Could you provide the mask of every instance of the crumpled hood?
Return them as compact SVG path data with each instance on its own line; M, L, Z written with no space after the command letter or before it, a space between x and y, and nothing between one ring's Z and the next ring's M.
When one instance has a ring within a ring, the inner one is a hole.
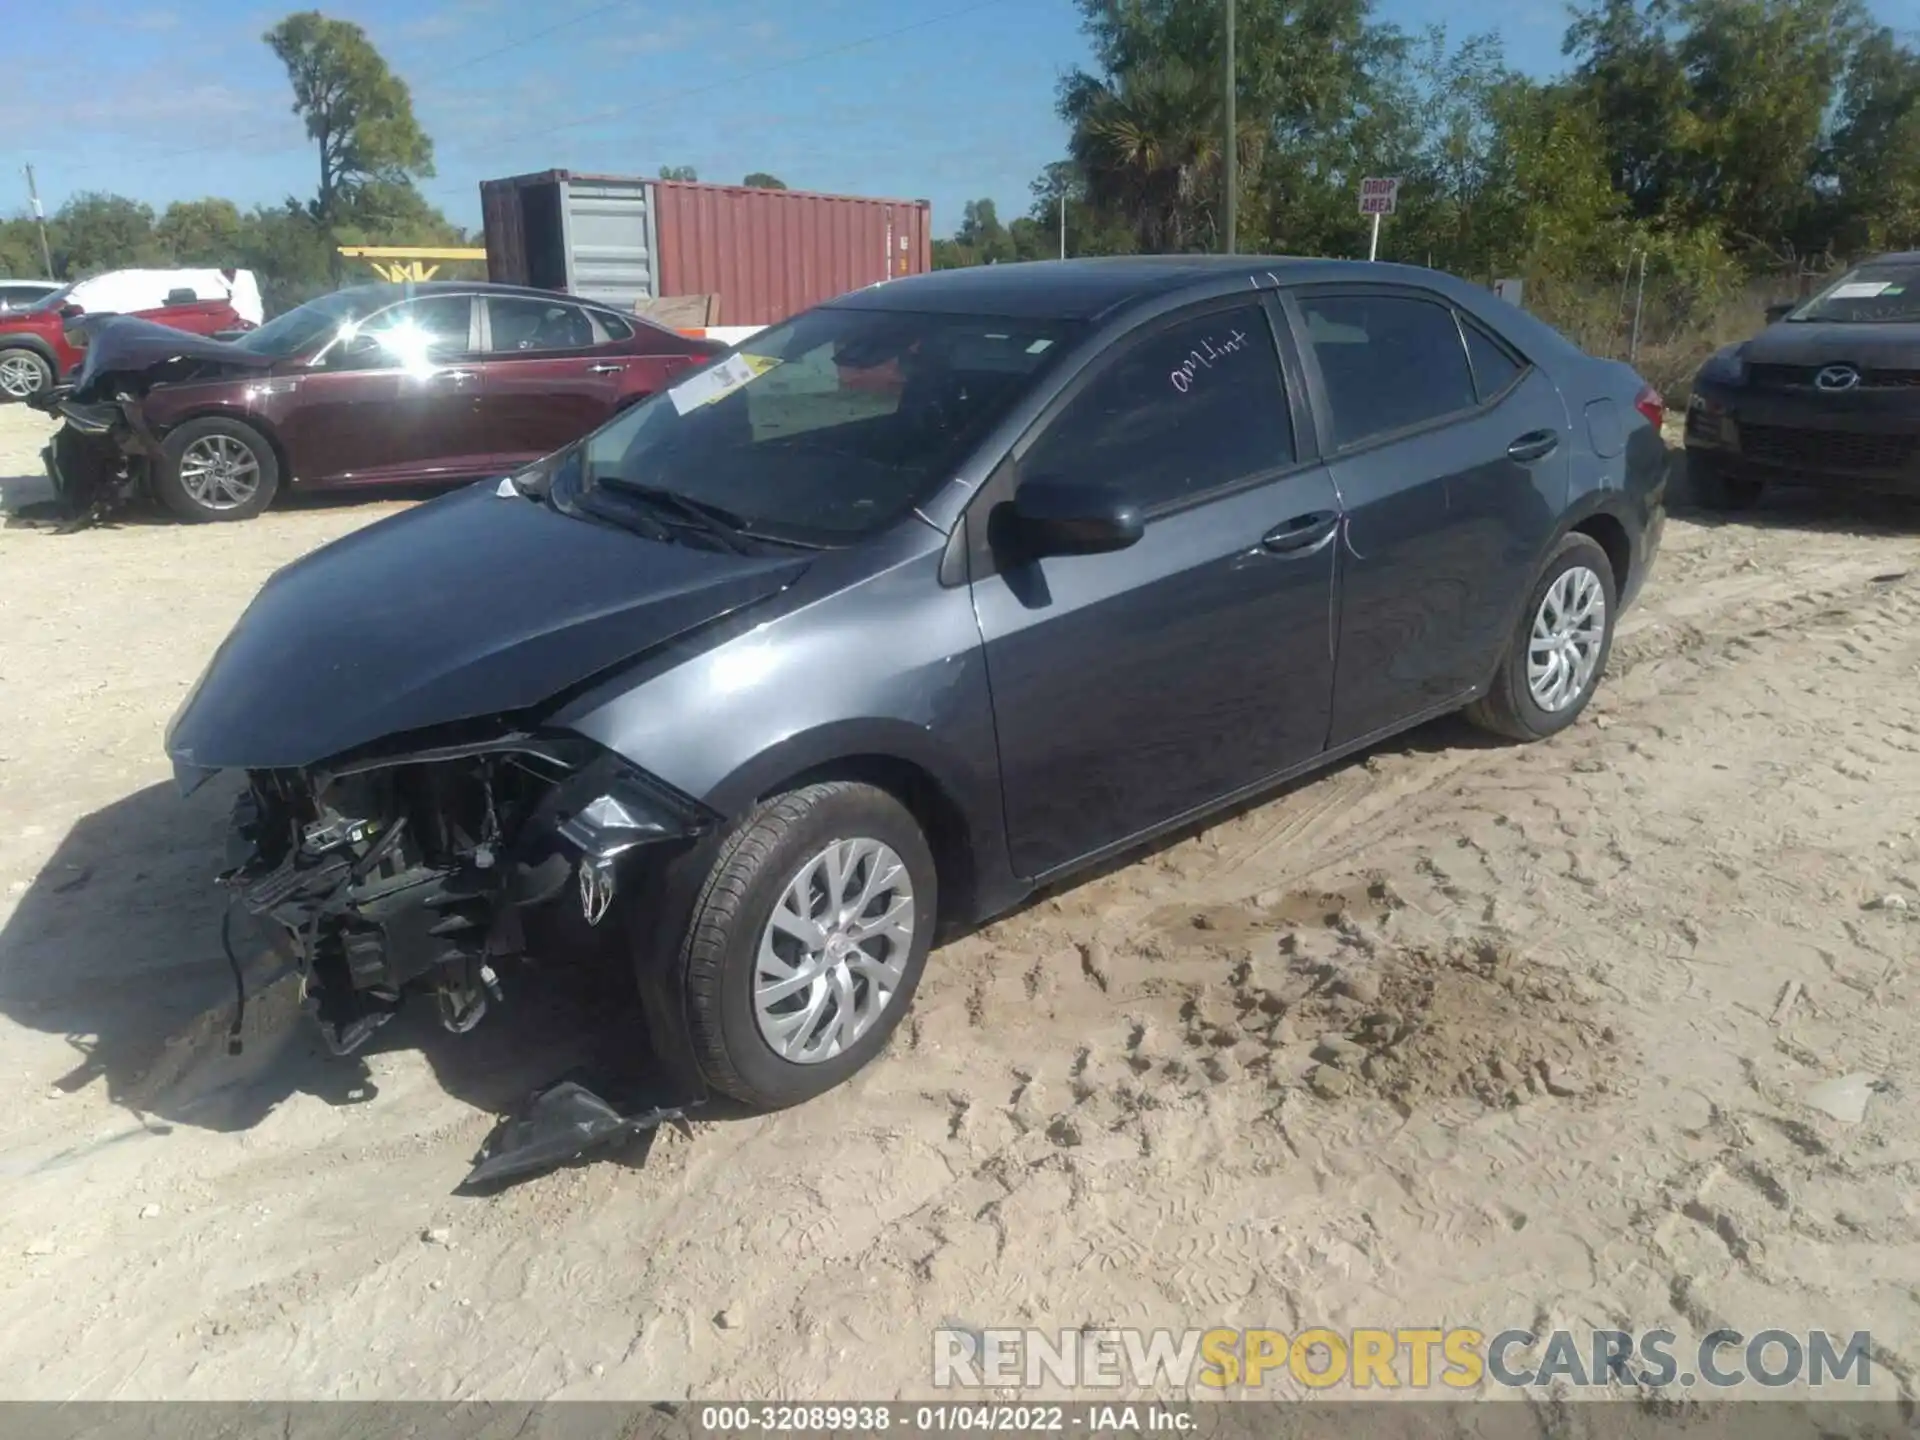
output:
M222 645L168 727L165 746L177 766L193 770L290 768L311 765L376 740L434 725L527 709L580 681L713 619L781 592L807 567L804 559L723 554L667 543L562 515L489 484L469 487L358 531L289 565L270 578Z
M1768 328L1741 346L1740 355L1747 363L1815 366L1833 363L1849 363L1870 369L1920 369L1920 324L1825 324L1806 322L1780 322Z
M232 364L237 367L264 370L277 363L275 357L253 352L234 344L196 335L168 326L130 316L106 315L82 318L71 327L84 331L87 349L77 382L82 389L97 375L115 372L135 372L178 359L200 359Z

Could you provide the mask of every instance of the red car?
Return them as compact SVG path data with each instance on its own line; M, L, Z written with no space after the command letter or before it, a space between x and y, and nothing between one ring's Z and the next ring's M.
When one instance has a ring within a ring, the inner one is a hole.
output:
M73 373L84 354L67 330L83 312L66 300L72 287L63 287L28 306L0 313L0 401L21 401L49 389ZM168 304L132 313L139 318L188 333L206 336L247 328L248 323L226 299L200 300L190 288L168 296Z
M76 511L97 510L144 487L173 512L188 520L240 520L260 514L283 484L302 491L388 484L457 484L510 472L570 443L725 346L675 332L614 308L548 291L471 282L360 286L320 297L232 341L192 340L128 317L94 325L85 364L73 386L39 403L68 420L46 455L56 486Z

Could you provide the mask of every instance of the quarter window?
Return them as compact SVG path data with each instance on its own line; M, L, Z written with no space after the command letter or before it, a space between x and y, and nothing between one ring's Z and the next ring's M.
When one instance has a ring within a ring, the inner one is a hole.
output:
M1477 325L1463 316L1461 325L1480 402L1485 403L1501 395L1525 367L1512 354Z
M1143 509L1187 500L1294 461L1293 436L1272 335L1263 308L1251 305L1213 311L1182 321L1129 347L1062 410L1020 461L1021 474L1114 486Z
M1335 444L1343 446L1475 408L1477 401L1474 379L1452 310L1440 304L1394 295L1348 295L1303 295L1299 301L1307 344L1316 359L1332 414Z

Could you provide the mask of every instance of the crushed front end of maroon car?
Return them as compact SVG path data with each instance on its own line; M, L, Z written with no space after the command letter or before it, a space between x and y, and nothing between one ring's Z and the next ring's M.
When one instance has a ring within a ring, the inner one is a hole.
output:
M69 338L85 352L83 361L70 380L29 398L27 404L64 422L41 453L58 501L70 524L88 524L116 513L147 488L152 464L161 452L159 442L144 422L143 401L156 385L255 375L271 367L275 358L224 340L195 335L133 316L84 317L68 327Z

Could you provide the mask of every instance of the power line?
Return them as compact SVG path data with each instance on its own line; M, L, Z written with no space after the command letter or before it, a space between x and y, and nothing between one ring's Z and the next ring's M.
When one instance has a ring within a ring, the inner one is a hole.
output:
M906 25L755 69L737 73L709 83L656 95L632 105L599 112L555 124L542 130L517 132L515 139L538 139L580 126L596 124L712 92L808 63L836 56L1006 4L1010 0L983 0L978 3L934 16ZM435 187L430 193L445 193L470 187L452 184Z
M474 56L437 71L435 80L461 71L489 59L518 50L531 43L561 30L633 4L635 0L611 0L611 2L554 24L496 48Z

